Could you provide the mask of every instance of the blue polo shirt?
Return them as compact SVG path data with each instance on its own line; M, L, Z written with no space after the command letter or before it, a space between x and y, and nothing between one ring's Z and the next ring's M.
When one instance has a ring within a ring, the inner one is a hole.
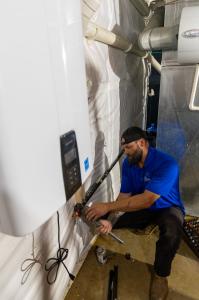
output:
M179 170L177 162L173 158L167 154L161 151L151 147L149 147L148 153L144 163L144 167L142 168L134 165L130 165L127 158L124 159L122 169L122 174L121 193L131 193L132 197L134 195L143 193L146 190L156 193L160 196L149 209L150 210L155 211L163 208L167 208L173 206L179 207L184 214L184 207L182 202L180 198L179 187Z

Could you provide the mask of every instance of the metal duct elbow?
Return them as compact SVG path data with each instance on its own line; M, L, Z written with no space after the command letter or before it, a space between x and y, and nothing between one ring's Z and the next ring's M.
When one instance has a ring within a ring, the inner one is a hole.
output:
M176 25L172 27L159 27L146 30L139 35L139 39L138 42L140 49L145 50L176 50L177 48L178 37L179 25Z

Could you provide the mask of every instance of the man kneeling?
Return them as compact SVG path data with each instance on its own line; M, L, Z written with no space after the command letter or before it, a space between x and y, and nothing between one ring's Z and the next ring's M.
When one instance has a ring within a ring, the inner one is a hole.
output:
M151 224L158 224L160 233L159 238L156 244L156 251L154 263L154 274L150 294L150 300L161 300L166 299L168 292L168 285L167 276L170 275L172 262L180 243L181 237L182 227L184 220L184 207L179 195L179 170L176 161L169 155L149 146L146 132L138 127L129 127L122 135L121 140L121 144L127 157L123 160L122 170L121 191L116 201L107 203L94 203L87 211L86 216L89 221L97 219L110 212L125 212L117 221L113 228L137 228L142 229ZM112 229L112 224L107 220L102 219L99 224L101 224L99 229L101 233L109 233Z

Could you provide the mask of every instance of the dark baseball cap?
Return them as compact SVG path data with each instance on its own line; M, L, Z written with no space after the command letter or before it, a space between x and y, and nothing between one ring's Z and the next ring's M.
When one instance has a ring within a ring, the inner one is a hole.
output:
M122 145L127 144L140 139L142 138L146 140L148 140L147 133L147 132L138 127L130 127L126 129L123 133L121 137L121 143Z

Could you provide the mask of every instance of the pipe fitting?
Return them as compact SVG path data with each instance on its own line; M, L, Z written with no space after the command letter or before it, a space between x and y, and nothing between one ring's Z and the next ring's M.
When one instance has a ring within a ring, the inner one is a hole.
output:
M179 29L179 25L176 25L172 27L159 27L147 30L146 30L139 35L138 44L140 49L145 50L176 50L177 48L177 44L178 40L177 38Z

